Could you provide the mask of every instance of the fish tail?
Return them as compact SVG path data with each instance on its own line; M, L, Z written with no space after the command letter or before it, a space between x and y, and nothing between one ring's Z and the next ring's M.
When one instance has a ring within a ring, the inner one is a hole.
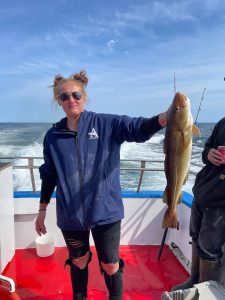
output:
M178 219L177 212L178 211L174 210L167 209L164 216L162 226L162 228L178 228L179 223Z

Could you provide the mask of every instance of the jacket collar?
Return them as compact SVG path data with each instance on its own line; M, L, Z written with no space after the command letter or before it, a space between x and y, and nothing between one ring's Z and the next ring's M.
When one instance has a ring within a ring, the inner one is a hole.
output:
M53 123L53 127L61 130L68 130L67 125L67 117L63 118L58 122L54 124Z
M67 130L69 130L67 126L67 117L62 118L59 122L58 122L54 124L53 123L53 127L56 129L69 131ZM87 114L87 111L85 110L80 114L79 123L79 124L82 123L83 120Z

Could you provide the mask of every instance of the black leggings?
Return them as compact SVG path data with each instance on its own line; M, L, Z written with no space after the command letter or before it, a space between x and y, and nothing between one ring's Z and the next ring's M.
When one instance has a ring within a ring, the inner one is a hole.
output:
M86 231L62 231L68 250L70 258L78 258L84 256L90 249L89 236L91 231L95 245L99 261L106 263L115 263L119 261L119 249L120 241L121 225L121 221L119 221L114 223L103 225L96 226L90 230Z

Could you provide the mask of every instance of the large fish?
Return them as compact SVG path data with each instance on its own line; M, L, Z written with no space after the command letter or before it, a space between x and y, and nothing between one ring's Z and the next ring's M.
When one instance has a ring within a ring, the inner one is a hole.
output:
M167 120L168 118L164 142L164 148L165 158L164 167L167 183L164 193L163 200L168 206L164 216L162 227L165 228L177 228L179 224L176 210L177 204L181 202L182 198L182 187L187 180L189 171L192 148L192 134L200 135L200 131L193 123L193 119L190 108L190 100L183 94L178 91L175 95L174 99L168 113Z

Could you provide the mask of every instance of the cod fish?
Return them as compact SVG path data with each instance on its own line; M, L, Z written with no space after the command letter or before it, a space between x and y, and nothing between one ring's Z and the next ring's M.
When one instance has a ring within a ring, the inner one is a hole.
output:
M192 134L200 136L200 131L193 123L193 119L190 108L190 101L184 94L177 92L170 108L168 112L167 119L168 119L167 124L164 142L164 148L165 158L164 167L167 183L164 193L163 202L167 204L168 207L165 213L162 225L163 228L177 228L179 225L177 214L177 204L182 202L182 186L187 182L192 148Z

